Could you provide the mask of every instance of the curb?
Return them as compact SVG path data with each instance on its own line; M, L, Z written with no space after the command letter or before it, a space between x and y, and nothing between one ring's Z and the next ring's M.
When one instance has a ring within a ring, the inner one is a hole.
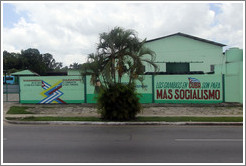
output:
M3 120L6 122L12 124L34 124L36 125L40 124L57 125L225 125L242 126L243 124L243 122L99 122L83 121L77 122L79 121L19 121L7 120Z

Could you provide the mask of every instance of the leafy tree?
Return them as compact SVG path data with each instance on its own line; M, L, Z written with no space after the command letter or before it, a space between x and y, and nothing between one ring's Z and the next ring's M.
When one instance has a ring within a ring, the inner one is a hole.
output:
M60 68L59 64L55 69L54 71L67 72L68 70L68 66L64 66L64 67L61 66Z
M42 54L40 54L39 50L34 48L30 48L26 50L21 50L21 53L10 53L6 51L3 52L3 64L4 70L8 71L8 73L10 73L17 70L23 70L28 69L40 74L41 75L45 75L47 72L56 70L60 70L62 67L62 63L60 62L56 62L52 55L48 53Z
M3 69L6 70L7 70L11 69L16 68L16 69L21 68L21 65L19 61L18 62L19 56L21 54L14 53L10 53L6 51L4 51L3 54Z
M67 65L66 67L65 65L66 68L64 68L62 62L56 62L54 67L54 71L67 71L68 69Z
M21 50L21 55L22 59L21 57L22 66L27 69L34 71L40 74L41 74L41 75L46 73L48 68L46 67L44 61L43 63L43 58L39 51L36 49L28 48L30 49L25 50Z
M59 64L59 68L61 64L62 67L62 63L57 63L51 54L47 53L45 54L43 54L42 57L42 62L46 65L44 66L48 69L55 69Z
M73 69L77 70L81 68L81 64L79 64L75 62L72 64L70 64L69 68L72 69Z

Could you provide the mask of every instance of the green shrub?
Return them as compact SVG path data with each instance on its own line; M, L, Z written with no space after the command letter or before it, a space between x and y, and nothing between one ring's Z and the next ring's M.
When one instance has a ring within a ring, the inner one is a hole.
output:
M132 120L136 118L137 113L139 113L141 109L141 105L137 96L134 85L127 85L118 83L112 86L109 86L109 88L102 88L99 94L98 99L98 105L99 113L101 114L101 118L105 120L114 120L118 121L127 120Z

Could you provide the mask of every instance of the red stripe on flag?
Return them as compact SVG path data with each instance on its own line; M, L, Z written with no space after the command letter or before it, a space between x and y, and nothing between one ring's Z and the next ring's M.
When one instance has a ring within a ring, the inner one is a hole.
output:
M63 86L61 85L55 89L48 94L50 95L61 88Z
M67 103L59 98L56 99L64 104L65 104Z

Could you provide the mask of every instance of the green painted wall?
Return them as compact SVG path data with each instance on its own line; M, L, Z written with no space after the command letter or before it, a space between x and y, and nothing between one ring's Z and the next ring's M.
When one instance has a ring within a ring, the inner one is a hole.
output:
M138 94L139 92L140 103L152 103L152 76L148 75L145 75L144 77L143 75L144 79L143 87L140 81L136 81L136 89ZM125 77L123 78L123 82L124 82L128 83L128 79L129 78Z
M137 92L141 94L140 97L140 103L153 103L153 96L156 103L219 103L223 102L223 94L222 79L222 75L168 75L162 76L164 75L155 76L152 83L152 76L146 74L144 81L144 87L143 89L140 82L136 82ZM87 75L87 103L96 103L96 98L95 100L96 95L94 94L95 88L93 85L88 85L91 77ZM127 83L128 78L123 78L121 81ZM190 77L193 78L193 82L188 81ZM154 85L154 93L152 93L152 85ZM197 81L200 83L193 83Z
M95 86L91 84L91 76L86 76L86 97L87 103L96 103L96 97Z
M152 76L144 76L144 88L142 88L142 85L140 81L136 81L136 86L137 92L141 95L139 95L141 104L142 103L152 103ZM90 103L96 103L96 99L97 95L95 93L95 86L94 86L90 83L91 77L92 76L86 76L86 89L87 95L86 93L87 102ZM128 79L127 77L123 77L122 79L122 83L128 83Z
M155 76L154 91L155 103L219 103L223 102L223 92L222 79L222 75L166 75L164 76Z
M139 94L141 104L142 103L211 103L218 103L223 102L223 86L222 75L158 75L154 76L146 75L144 77L144 88L142 88L142 84L140 82L136 82L136 87ZM58 76L54 77L21 77L20 80L20 103L63 103L61 102L70 103L96 103L96 98L95 89L94 85L90 85L90 80L91 76L86 76L86 87L81 77L82 76ZM126 77L122 79L122 83L127 83L127 79ZM240 82L237 78L231 78L235 81ZM241 92L235 91L235 95L236 94ZM50 92L57 92L54 94Z
M84 103L84 84L82 80L81 76L51 76L45 77L41 76L39 77L35 76L37 77L20 77L20 103L39 103L43 104L54 103Z
M225 73L225 102L238 102L243 103L243 50L238 48L230 48L228 51L227 49L225 53L226 57Z
M230 48L228 51L227 49L225 53L226 57L226 62L234 62L243 61L243 55L242 57L243 53L243 50L238 48Z
M222 47L204 42L203 42L182 36L176 35L165 38L149 42L146 43L146 46L156 52L156 61L161 62L165 61L166 62L188 62L201 61L204 63L190 63L190 71L201 71L206 72L204 73L210 72L210 65L220 64L224 64L223 50ZM164 63L158 63L159 67L160 67L160 71L165 72L166 72L166 64ZM147 65L146 67L146 71L153 71L153 69Z

